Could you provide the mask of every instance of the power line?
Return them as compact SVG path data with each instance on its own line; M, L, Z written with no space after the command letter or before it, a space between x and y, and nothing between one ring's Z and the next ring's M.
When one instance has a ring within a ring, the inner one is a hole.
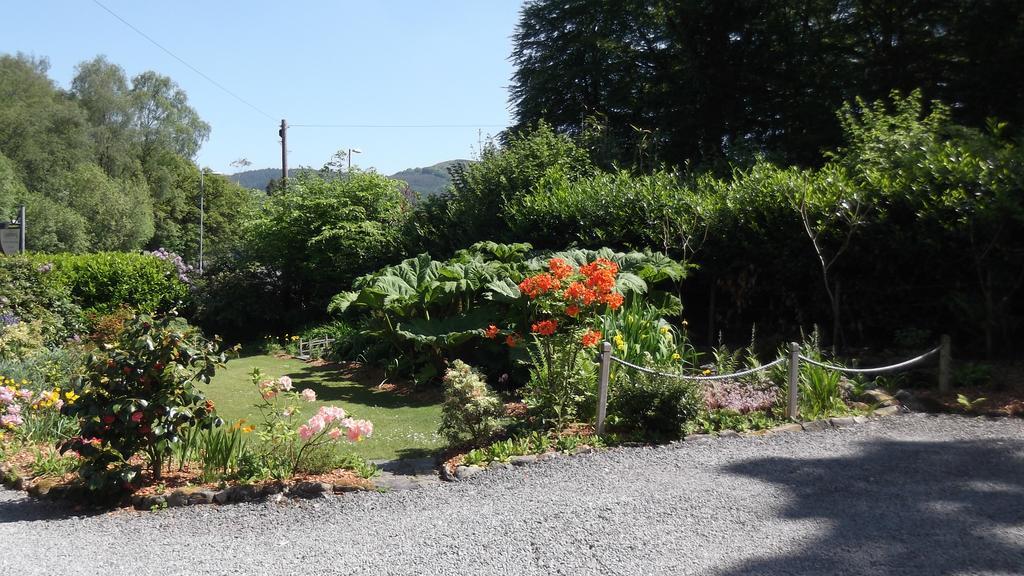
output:
M239 96L201 71L184 60L149 36L103 4L97 0L93 0L94 3L117 19L154 45L218 88L242 103L248 106L257 112L272 120L276 120L275 118L258 107Z
M348 129L371 128L377 129L378 128L416 129L479 128L505 128L505 125L491 124L289 124L289 127L294 128L298 127L305 128L343 128Z

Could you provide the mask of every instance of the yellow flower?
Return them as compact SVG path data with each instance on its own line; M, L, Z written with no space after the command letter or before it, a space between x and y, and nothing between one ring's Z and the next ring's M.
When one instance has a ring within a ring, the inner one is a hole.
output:
M250 433L254 431L256 426L252 425L248 425L250 426L246 426L241 429L243 433Z
M659 332L664 335L668 333L669 329L670 328L666 325L662 325L661 327L660 325Z
M712 371L709 369L704 369L702 373L702 374L706 376L712 374Z
M616 334L613 339L616 347L621 351L625 351L626 347L626 344L621 334Z
M673 361L677 361L681 360L681 356L679 353L675 353L672 355L672 359Z
M73 391L69 391L65 393L65 398L68 404L72 404L81 397Z

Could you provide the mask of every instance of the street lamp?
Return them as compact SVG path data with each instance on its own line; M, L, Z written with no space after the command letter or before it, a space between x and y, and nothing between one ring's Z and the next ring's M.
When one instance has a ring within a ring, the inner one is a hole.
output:
M361 154L363 152L357 148L349 148L347 158L348 163L347 170L349 173L351 170L351 157L353 153Z

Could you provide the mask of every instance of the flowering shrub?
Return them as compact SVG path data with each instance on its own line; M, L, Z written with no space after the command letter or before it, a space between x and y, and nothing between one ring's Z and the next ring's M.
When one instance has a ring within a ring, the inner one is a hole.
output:
M525 278L518 286L521 295L527 299L530 313L536 320L529 324L533 339L531 353L531 376L524 395L526 402L543 419L559 427L588 411L593 398L593 369L582 350L595 347L601 341L602 333L597 327L603 314L616 310L622 306L625 297L615 288L619 269L617 264L605 258L598 258L577 268L565 259L556 257L548 260L547 270ZM492 324L485 332L485 337L496 338L502 330ZM505 339L510 347L517 343L519 335L512 330Z
M68 422L59 413L64 404L73 404L79 399L73 390L63 391L59 388L36 390L28 380L23 379L19 381L3 375L0 379L0 436L6 431L24 441L37 442L44 442L60 437Z
M704 393L707 410L726 409L742 414L771 409L777 399L777 390L773 388L759 388L743 382L732 380L724 380L709 382Z
M460 360L455 360L444 376L444 399L439 433L447 438L450 444L458 444L467 436L472 443L479 443L489 438L499 428L498 420L503 414L503 405L500 399L487 385L482 375L476 370Z
M170 262L174 266L178 279L182 282L188 284L192 284L188 275L193 271L193 267L185 262L182 257L162 247L149 253L153 257Z
M155 480L160 480L166 459L187 428L208 427L216 422L214 406L196 387L196 383L207 383L225 358L218 350L218 342L205 340L199 331L180 318L169 316L158 318L141 315L130 320L121 338L116 342L106 344L90 357L85 377L80 378L73 392L80 397L75 403L63 405L62 413L78 418L79 434L60 444L61 453L73 449L84 458L79 473L92 491L108 494L135 490L139 485L140 467L131 461L133 456L142 452Z
M308 455L316 449L344 439L350 442L358 442L373 435L373 424L367 420L357 420L348 415L343 408L331 406L323 406L311 417L299 426L300 402L316 402L316 393L311 389L295 390L291 377L285 376L275 379L266 379L258 368L254 368L251 373L252 382L260 394L261 402L255 406L261 413L263 421L256 433L265 444L265 450L261 456L268 474L278 477L293 475L304 468Z

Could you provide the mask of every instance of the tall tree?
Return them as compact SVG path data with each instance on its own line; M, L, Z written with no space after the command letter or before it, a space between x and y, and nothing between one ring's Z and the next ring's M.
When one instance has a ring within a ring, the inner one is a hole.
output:
M109 176L119 177L138 173L137 159L138 153L133 123L135 114L127 76L121 67L111 63L102 55L81 63L76 67L76 74L72 82L71 93L85 110L91 127L90 132L95 146L96 160Z
M979 126L987 116L997 115L1019 129L1024 116L1024 68L1014 64L1024 58L1024 4L1010 0L908 0L904 3L867 0L629 0L621 2L575 0L532 0L524 4L511 58L516 66L510 95L519 128L545 119L561 133L582 133L587 117L594 117L606 161L649 168L648 156L665 163L740 161L765 153L799 164L819 164L821 151L838 145L842 135L834 110L858 96L874 101L894 90L922 89L925 97L950 102L957 120Z

